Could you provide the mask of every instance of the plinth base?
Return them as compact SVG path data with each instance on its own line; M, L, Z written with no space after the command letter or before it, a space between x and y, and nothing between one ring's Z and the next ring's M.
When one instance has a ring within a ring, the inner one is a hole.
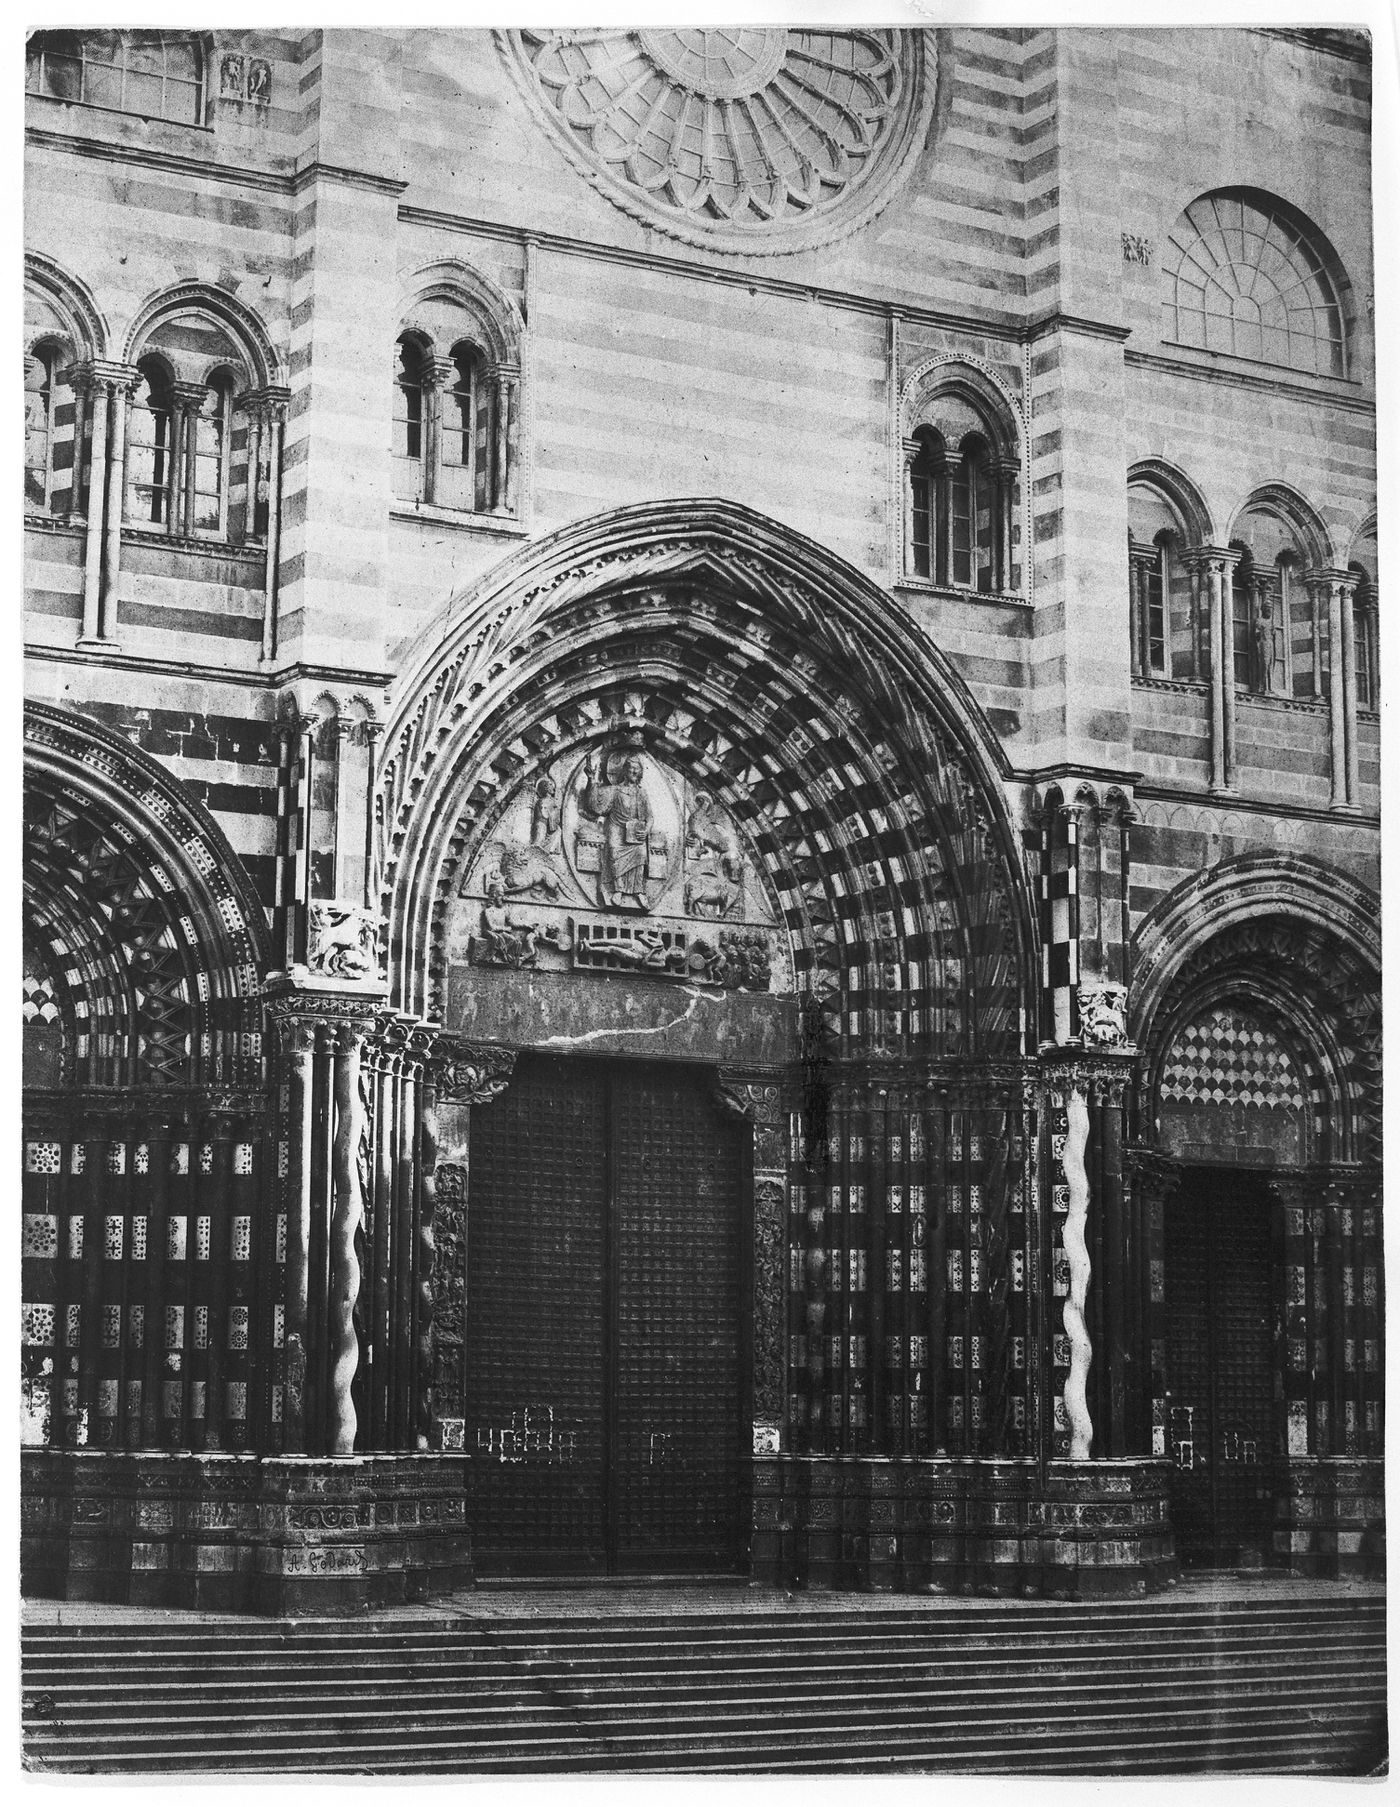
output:
M436 1597L472 1584L473 1576L465 1514L465 1458L439 1454L366 1456L338 1459L36 1450L23 1451L21 1477L21 1584L28 1595L146 1606L169 1606L290 1616L355 1613L385 1605Z
M770 1585L904 1592L951 1592L1082 1597L1151 1592L1175 1579L1178 1572L1170 1524L1166 1464L1146 1462L1052 1463L1043 1482L1033 1464L984 1460L782 1456L754 1459L753 1578Z

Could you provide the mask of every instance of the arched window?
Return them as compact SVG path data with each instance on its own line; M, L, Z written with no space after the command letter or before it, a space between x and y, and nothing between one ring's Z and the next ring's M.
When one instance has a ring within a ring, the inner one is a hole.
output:
M1239 555L1232 572L1232 657L1233 679L1236 686L1246 690L1262 689L1263 685L1256 682L1256 670L1253 645L1254 595L1254 562L1247 548L1236 545L1235 549Z
M172 433L174 417L170 373L160 359L148 356L139 362L141 377L130 412L127 464L129 502L128 515L134 523L169 526L174 472Z
M947 568L946 536L940 543L940 528L946 527L946 514L941 505L941 490L946 481L946 454L941 437L934 428L923 427L914 434L916 449L910 468L912 495L912 570L915 575L930 579Z
M271 434L257 430L249 412L258 388L252 352L239 340L235 326L197 305L176 307L136 337L135 362L142 376L127 415L126 519L135 527L158 528L172 535L244 544L267 532L266 484ZM260 486L264 492L260 506L255 499Z
M1014 587L1018 576L1012 563L1015 463L993 451L994 432L965 398L957 394L936 394L919 408L922 416L906 447L906 573L946 586L986 593L1002 593Z
M1373 531L1362 536L1354 546L1348 569L1356 580L1352 603L1357 707L1371 711L1379 706L1377 551L1376 535Z
M1325 604L1305 580L1311 560L1300 529L1276 507L1257 503L1246 509L1237 522L1234 543L1241 553L1233 574L1236 682L1253 692L1316 700L1325 694L1328 657Z
M233 383L228 373L220 372L205 388L204 397L198 411L191 416L194 430L191 465L192 487L191 530L198 533L227 537L229 434L232 413L231 402Z
M484 462L476 456L480 360L476 349L464 340L451 348L449 367L441 398L441 431L439 467L435 499L440 506L461 509L477 509L486 505L477 491L476 477Z
M417 500L424 496L425 356L423 347L406 335L399 339L396 349L394 390L393 451L394 494L402 499Z
M27 511L50 512L53 474L52 466L53 432L52 410L56 385L56 355L50 347L39 347L27 355L25 374L25 502Z
M1163 337L1170 342L1270 364L1309 374L1340 377L1346 374L1344 312L1338 286L1316 241L1281 203L1255 191L1228 188L1201 196L1182 213L1171 234L1164 262Z
M1159 490L1145 483L1133 483L1128 491L1130 592L1129 607L1133 675L1137 677L1199 678L1203 672L1202 619L1195 600L1185 554L1189 536L1176 509Z
M152 118L200 125L204 116L204 85L201 53L195 41L186 35L149 31L95 31L51 30L33 33L27 46L26 89L31 93Z
M446 260L418 273L403 301L395 363L393 493L397 499L459 515L515 516L519 513L522 323L517 305L492 282L457 260Z

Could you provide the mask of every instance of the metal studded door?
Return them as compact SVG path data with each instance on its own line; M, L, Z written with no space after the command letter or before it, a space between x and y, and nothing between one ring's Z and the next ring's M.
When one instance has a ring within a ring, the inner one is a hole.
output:
M741 1203L743 1194L742 1140L737 1125L717 1114L703 1073L523 1056L511 1085L498 1100L473 1112L468 1186L465 1387L473 1548L481 1573L647 1571L732 1567L737 1558L742 1515Z
M740 1523L740 1247L738 1211L741 1183L739 1134L683 1069L617 1070L612 1089L614 1298L612 1560L617 1569L711 1569L733 1565Z
M1269 1560L1273 1530L1275 1421L1271 1219L1269 1199L1256 1175L1188 1172L1167 1208L1164 1227L1168 1324L1168 1448L1173 1461L1173 1516L1180 1559L1189 1564L1258 1564Z
M468 1177L466 1325L464 1339L466 1443L470 1455L468 1516L479 1567L485 1572L603 1570L605 1559L606 1428L605 1367L606 1350L607 1082L605 1074L581 1061L524 1059L504 1095L472 1114Z

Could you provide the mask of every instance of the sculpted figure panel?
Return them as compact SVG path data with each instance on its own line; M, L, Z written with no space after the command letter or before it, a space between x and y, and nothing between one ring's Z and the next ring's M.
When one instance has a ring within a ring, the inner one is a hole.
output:
M507 802L460 887L459 943L472 963L548 972L617 973L760 992L788 984L791 958L764 880L737 824L716 794L669 769L632 732L562 758L526 779Z

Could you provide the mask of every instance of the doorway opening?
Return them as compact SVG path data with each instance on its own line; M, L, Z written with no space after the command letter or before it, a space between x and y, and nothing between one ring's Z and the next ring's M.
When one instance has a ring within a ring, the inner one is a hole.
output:
M1172 1507L1179 1557L1184 1566L1261 1567L1272 1560L1278 1457L1278 1403L1275 1384L1277 1271L1273 1203L1262 1173L1230 1168L1189 1168L1166 1208L1164 1253L1167 1312L1167 1441L1173 1462Z
M469 1515L476 1566L482 1575L731 1572L739 1566L748 1508L747 1194L748 1133L714 1102L712 1076L683 1066L524 1055L504 1095L473 1113L470 1147L465 1355L466 1446L469 1454Z

